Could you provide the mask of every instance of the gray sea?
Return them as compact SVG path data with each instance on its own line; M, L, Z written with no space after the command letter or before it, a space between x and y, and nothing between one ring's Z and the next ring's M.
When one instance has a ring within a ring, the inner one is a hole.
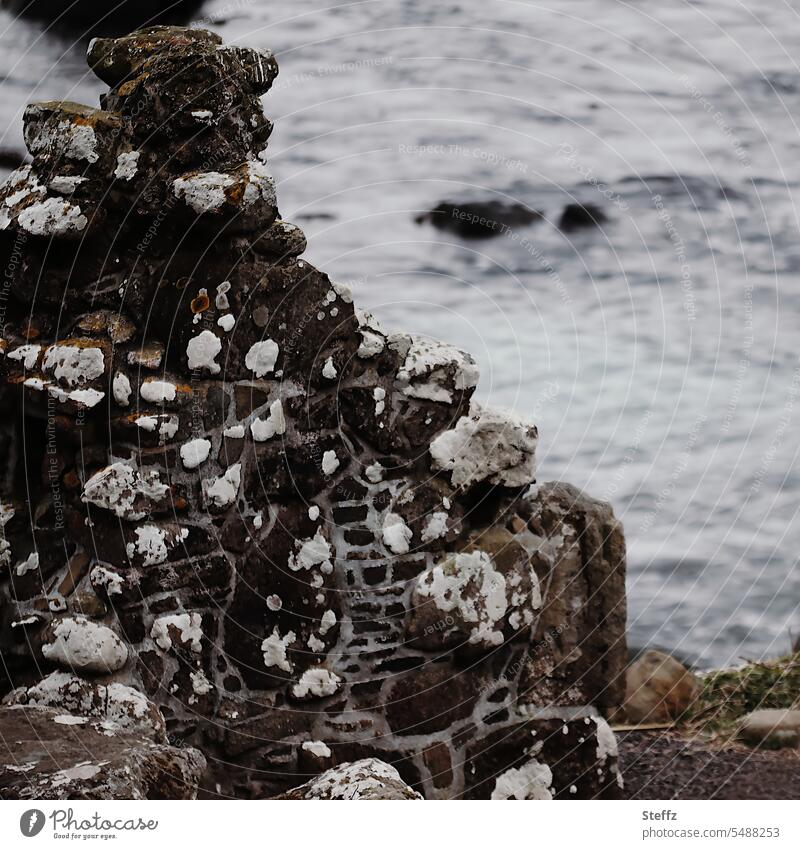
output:
M529 414L540 427L540 480L565 479L610 502L626 528L629 551L630 642L667 648L704 666L784 653L800 627L798 423L800 419L800 239L797 202L800 185L800 19L798 3L785 0L543 0L328 0L211 0L195 16L229 41L273 49L282 71L264 104L276 127L269 146L283 217L302 225L309 237L308 259L348 285L388 329L404 329L445 339L474 353L481 366L480 400ZM102 85L85 69L85 41L0 14L0 147L21 151L21 110L31 100L70 99L95 104ZM414 216L444 199L519 201L544 212L544 221L470 242L414 222ZM563 205L576 200L601 205L609 219L602 227L565 234L556 225Z

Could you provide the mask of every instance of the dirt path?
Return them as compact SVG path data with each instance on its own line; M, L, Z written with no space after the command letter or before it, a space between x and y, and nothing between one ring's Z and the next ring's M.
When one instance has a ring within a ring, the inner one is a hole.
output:
M631 799L800 799L800 750L757 751L734 744L720 748L687 739L676 733L659 731L637 732L618 733L621 766L625 784L625 796Z

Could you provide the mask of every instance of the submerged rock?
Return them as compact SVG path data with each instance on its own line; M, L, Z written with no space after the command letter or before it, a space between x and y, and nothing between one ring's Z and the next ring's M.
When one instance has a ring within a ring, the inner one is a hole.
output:
M625 659L625 538L609 507L562 483L535 485L536 426L518 416L472 403L479 372L473 358L446 343L382 329L376 318L354 306L351 292L303 260L304 235L280 217L265 149L271 129L259 102L278 72L271 53L226 46L212 32L156 28L90 45L89 64L110 87L98 110L72 103L33 104L25 112L25 141L34 158L0 188L0 247L4 253L9 298L0 359L0 393L7 414L0 426L0 562L2 689L14 706L54 708L90 731L195 746L208 757L203 786L236 797L273 797L328 769L358 784L362 768L405 796L407 785L427 798L591 798L619 793L614 739L598 712L622 703ZM328 773L304 792L338 793Z
M202 4L202 0L109 0L71 0L67 3L56 0L3 0L2 5L14 13L52 23L59 27L68 26L90 32L122 33L139 26L173 22L178 23L187 20Z
M490 201L457 202L443 201L431 210L414 218L417 224L428 223L439 229L455 233L464 238L488 238L500 235L517 227L533 224L542 218L542 213L521 204L492 200Z
M558 226L563 232L572 232L580 229L596 227L604 223L608 220L607 216L601 208L593 204L569 203L563 210L559 219Z

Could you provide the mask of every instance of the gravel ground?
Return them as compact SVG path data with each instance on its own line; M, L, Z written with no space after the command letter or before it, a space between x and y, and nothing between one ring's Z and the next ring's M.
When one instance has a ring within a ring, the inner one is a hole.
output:
M620 758L625 785L625 796L632 799L800 799L800 750L757 751L734 744L714 746L684 738L675 732L645 732L622 732L618 734Z

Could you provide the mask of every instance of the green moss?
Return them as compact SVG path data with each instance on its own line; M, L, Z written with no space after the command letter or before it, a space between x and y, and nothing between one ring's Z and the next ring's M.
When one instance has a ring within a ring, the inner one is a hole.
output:
M792 708L800 706L800 652L773 661L751 663L739 669L713 672L701 679L702 691L695 702L686 722L697 731L727 736L732 733L741 717L754 710L772 708Z

